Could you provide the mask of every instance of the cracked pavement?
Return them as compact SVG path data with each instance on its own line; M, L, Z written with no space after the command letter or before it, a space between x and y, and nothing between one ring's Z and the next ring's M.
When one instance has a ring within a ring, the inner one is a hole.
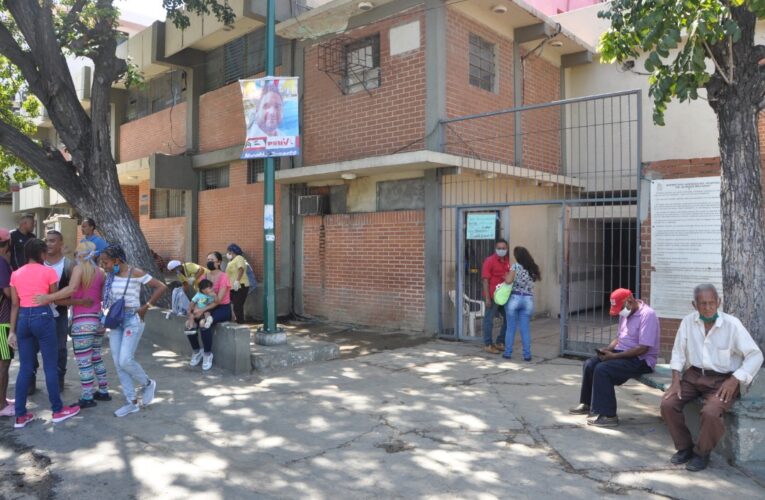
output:
M215 369L206 373L187 367L187 358L154 347L144 338L138 358L158 384L157 401L143 411L119 420L111 415L122 400L103 403L62 424L52 425L44 389L32 398L40 419L21 431L13 431L10 418L0 421L0 470L25 470L21 450L34 450L35 457L45 456L46 480L52 495L59 498L160 498L164 499L269 498L548 498L552 497L653 498L764 498L765 492L762 481L714 456L709 470L695 475L669 464L672 444L658 414L659 392L632 382L618 389L621 426L614 429L587 428L583 417L568 415L567 408L578 402L580 362L556 357L555 342L536 339L533 363L510 362L484 353L475 345L440 341L304 367L262 379L256 376L236 377ZM4 491L0 486L0 498L39 498L45 495L21 488ZM77 375L71 360L65 401L77 399Z

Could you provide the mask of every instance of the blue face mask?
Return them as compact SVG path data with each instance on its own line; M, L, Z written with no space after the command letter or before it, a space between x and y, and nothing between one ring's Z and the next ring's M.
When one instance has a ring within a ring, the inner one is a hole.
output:
M118 274L120 270L120 268L119 264L114 264L113 269L113 274Z

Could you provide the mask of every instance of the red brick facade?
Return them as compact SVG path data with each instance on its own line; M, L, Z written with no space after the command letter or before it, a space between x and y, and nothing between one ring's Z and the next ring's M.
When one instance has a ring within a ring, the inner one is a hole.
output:
M139 207L145 204L147 212L139 217L142 229L151 249L162 257L166 262L173 259L179 259L183 260L186 254L186 217L162 218L154 218L150 217L151 194L148 181L140 183L139 196Z
M236 145L243 145L246 134L240 83L236 82L215 90L200 96L200 120L199 135L200 139L199 152L205 152L212 151Z
M305 70L303 108L303 153L305 166L390 154L406 148L407 144L424 137L425 101L424 17L420 9L409 14L401 15L348 32L346 35L358 40L380 33L380 58L381 86L376 89L343 95L335 82L319 69L318 46L313 46L305 50ZM419 19L421 30L421 48L417 50L394 56L390 55L389 30L394 27ZM411 149L423 149L421 141Z
M424 329L424 211L419 211L390 212L304 217L304 305L307 314L336 321L380 327L420 331Z
M146 157L154 153L160 153L171 155L183 153L186 149L186 103L182 103L175 106L124 124L120 127L119 150L119 161L122 163Z
M137 220L139 220L139 186L127 185L122 185L121 188L123 196L133 216Z
M262 277L263 263L262 259L263 249L263 183L247 184L247 164L243 160L231 164L229 168L229 187L199 192L198 254L201 261L209 252L218 251L224 254L228 245L232 243L238 244L247 256L258 279ZM277 280L280 266L281 219L280 214L281 186L277 185L276 190L275 217L276 245L277 261Z

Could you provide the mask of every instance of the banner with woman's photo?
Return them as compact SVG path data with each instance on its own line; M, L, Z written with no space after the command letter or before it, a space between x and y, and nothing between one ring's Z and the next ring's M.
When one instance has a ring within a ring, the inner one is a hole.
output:
M300 151L298 89L298 77L267 77L258 79L240 80L243 101L246 131L246 137L241 159L248 159L299 155Z

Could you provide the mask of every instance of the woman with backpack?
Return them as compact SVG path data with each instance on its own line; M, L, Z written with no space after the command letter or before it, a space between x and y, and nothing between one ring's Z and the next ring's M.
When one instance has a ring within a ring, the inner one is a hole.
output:
M230 299L232 304L233 314L233 320L240 324L245 324L244 306L251 286L248 270L249 264L244 257L242 249L236 244L232 242L227 249L227 255L228 263L226 267L226 274L231 284Z
M167 285L139 269L128 265L125 253L121 246L113 244L103 251L100 257L101 265L107 275L103 295L103 308L107 312L103 322L109 329L109 342L115 366L127 403L115 411L115 416L122 417L139 411L137 384L142 387L140 393L143 406L147 406L153 401L157 384L155 380L150 379L135 357L135 353L144 330L144 317L150 306L154 305L167 290ZM153 293L145 304L141 304L141 291L143 284L152 289ZM118 310L120 300L123 307L123 318L115 318L110 309ZM118 322L118 326L109 326L113 321Z

